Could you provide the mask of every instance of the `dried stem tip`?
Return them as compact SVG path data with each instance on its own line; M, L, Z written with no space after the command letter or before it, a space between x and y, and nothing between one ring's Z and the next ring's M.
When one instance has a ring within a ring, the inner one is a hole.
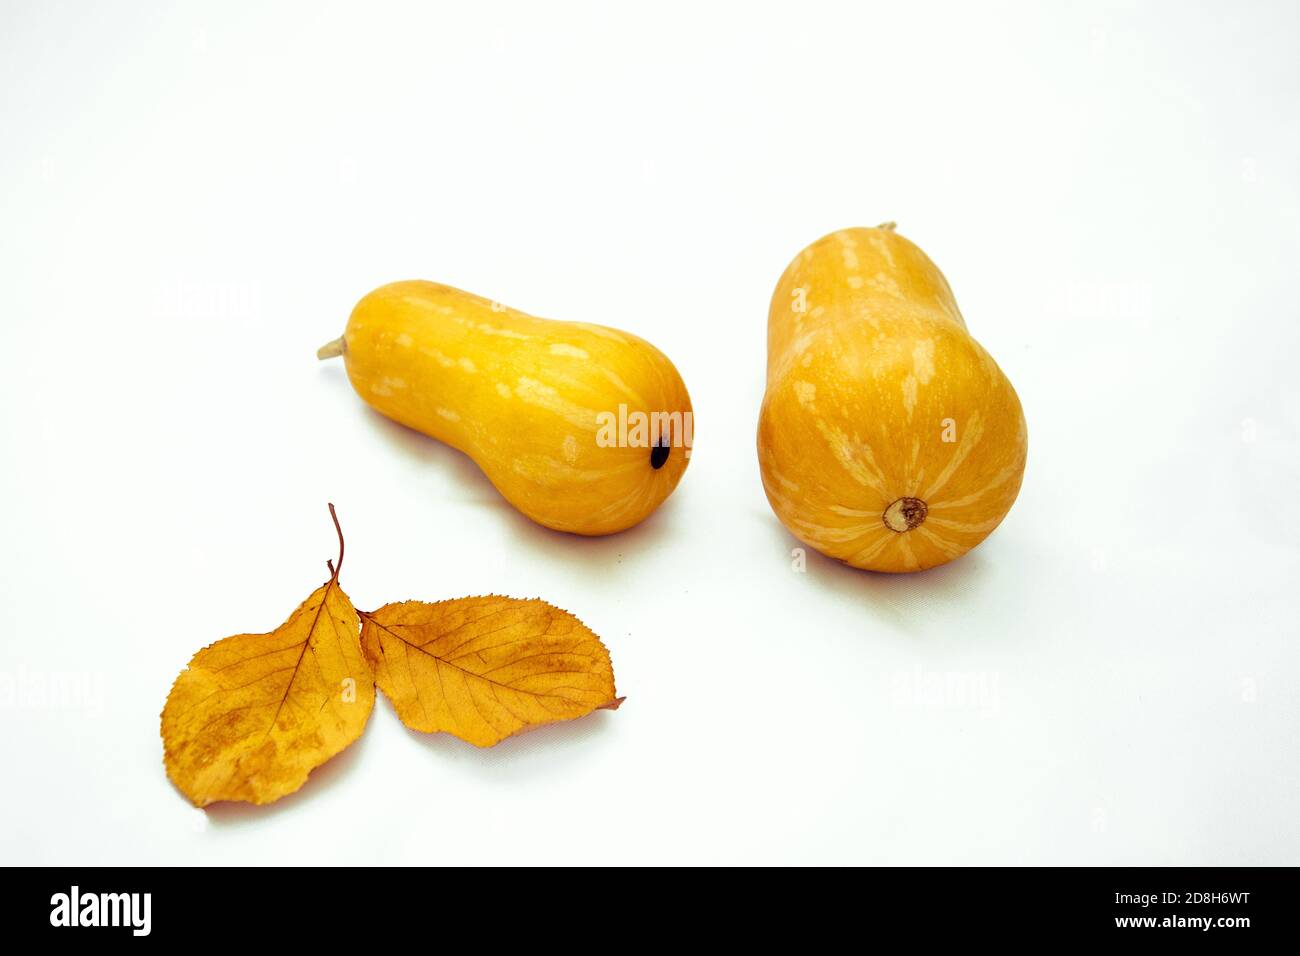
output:
M317 350L317 357L321 360L325 360L343 355L345 351L345 341L342 336L322 346Z

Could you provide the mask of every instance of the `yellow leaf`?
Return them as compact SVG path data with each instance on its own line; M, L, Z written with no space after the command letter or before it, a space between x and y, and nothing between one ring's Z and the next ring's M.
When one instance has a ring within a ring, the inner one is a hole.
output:
M401 720L410 728L427 732L445 731L478 746L490 746L527 727L584 716L595 709L618 707L610 655L598 637L571 614L542 601L486 596L427 603L412 601L386 605L372 613L362 613L362 647L375 672L376 683L392 701Z
M315 590L279 628L268 634L242 634L226 638L199 651L174 683L161 716L166 770L177 787L198 807L226 799L266 804L301 788L311 771L356 741L364 729L374 702L374 678L360 650L358 613L337 582L342 563L342 532L338 566L327 583Z

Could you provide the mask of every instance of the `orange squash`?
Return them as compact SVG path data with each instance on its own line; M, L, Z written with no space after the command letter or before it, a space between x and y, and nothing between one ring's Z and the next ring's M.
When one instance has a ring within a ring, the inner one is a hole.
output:
M935 567L961 556L986 538L1007 514L1019 492L1026 460L1027 428L1017 393L991 356L971 337L945 277L921 249L886 225L875 228L851 228L825 236L803 250L787 267L774 292L769 311L767 385L758 427L758 452L764 488L773 510L791 533L818 551L858 568L884 572L909 572Z
M634 335L598 325L540 319L448 286L426 281L403 281L383 286L364 297L354 308L343 337L321 348L318 357L343 356L351 383L360 396L383 415L461 450L477 463L504 497L527 517L549 528L584 535L602 535L621 531L643 521L673 491L687 465L693 437L692 409L686 389L673 364L655 347Z

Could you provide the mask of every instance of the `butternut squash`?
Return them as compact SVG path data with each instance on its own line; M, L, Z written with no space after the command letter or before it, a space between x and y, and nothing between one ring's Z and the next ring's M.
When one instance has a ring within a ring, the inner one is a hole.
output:
M449 286L425 281L404 281L383 286L364 297L353 310L342 338L321 348L321 359L342 354L350 381L359 395L383 415L458 449L474 460L504 497L523 514L546 527L582 535L603 535L627 529L650 515L675 488L688 463L693 435L692 409L687 391L673 364L658 349L634 335L602 326L537 318Z
M757 440L762 482L773 510L791 533L818 551L858 568L884 572L913 572L953 561L981 542L1004 518L1018 495L1026 460L1027 429L1018 394L990 355L971 337L945 277L922 251L887 224L876 228L850 228L826 236L804 249L788 266L775 289L769 312L767 378Z

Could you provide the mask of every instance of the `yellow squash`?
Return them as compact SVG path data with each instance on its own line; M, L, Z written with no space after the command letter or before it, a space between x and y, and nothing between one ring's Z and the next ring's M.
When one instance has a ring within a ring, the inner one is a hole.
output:
M588 536L618 532L641 522L673 491L688 462L694 425L687 390L672 363L652 345L633 335L602 326L540 319L448 286L424 281L405 281L382 286L355 306L343 337L318 351L321 358L342 354L351 383L362 398L385 416L457 448L475 461L504 497L527 517L549 528Z
M887 224L877 228L851 228L825 236L802 251L786 269L774 292L769 313L767 384L758 430L758 452L765 491L778 517L797 538L825 554L859 568L885 572L916 571L944 564L975 547L1003 520L1019 492L1026 460L1027 430L1019 399L1004 373L969 333L945 277L922 251Z

